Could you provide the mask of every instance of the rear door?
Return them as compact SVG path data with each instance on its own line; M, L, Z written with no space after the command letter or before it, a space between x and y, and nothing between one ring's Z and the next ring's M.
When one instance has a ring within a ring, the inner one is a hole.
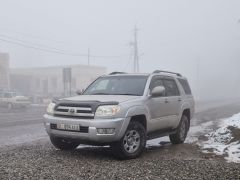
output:
M176 122L178 122L178 115L180 111L182 98L181 100L181 98L179 89L176 82L174 78L169 77L165 77L163 80L163 83L166 90L165 105L165 113L166 117L168 120L170 127L174 127L176 126Z

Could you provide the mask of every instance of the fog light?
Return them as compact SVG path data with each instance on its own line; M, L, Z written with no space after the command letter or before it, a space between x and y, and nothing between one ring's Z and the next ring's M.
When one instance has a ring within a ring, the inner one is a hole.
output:
M97 131L98 134L114 134L115 130L114 128L98 128Z

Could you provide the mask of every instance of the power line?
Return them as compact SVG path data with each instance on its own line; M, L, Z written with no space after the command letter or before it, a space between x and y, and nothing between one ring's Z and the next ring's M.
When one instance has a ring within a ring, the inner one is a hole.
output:
M37 47L26 44L13 41L5 39L0 38L0 42L1 41L12 44L20 46L27 48L29 48L41 51L52 53L60 54L64 55L77 56L82 56L86 57L88 55L84 54L78 54L66 53L54 50L50 50L45 48Z
M27 44L29 44L33 46L37 46L43 48L50 49L63 52L70 53L68 51L52 47L37 43L34 43L27 41L16 38L15 38L5 35L0 34L0 37L6 38L11 40L21 42Z
M86 57L91 58L89 57L96 58L116 58L125 57L126 55L111 56L99 55L91 55L88 53L84 54L69 52L68 51L56 48L47 46L42 44L34 43L23 40L22 40L8 36L4 35L0 35L1 36L6 38L0 38L0 41L4 41L3 42L12 44L20 46L27 48L29 48L41 51L50 53L54 53L71 56L77 56Z
M29 38L42 40L52 42L59 44L66 44L66 42L60 41L54 40L56 39L51 39L48 37L46 37L39 35L28 33L22 32L18 32L18 31L6 28L2 28L1 26L0 30L3 31L10 33L12 32L12 33L27 37Z

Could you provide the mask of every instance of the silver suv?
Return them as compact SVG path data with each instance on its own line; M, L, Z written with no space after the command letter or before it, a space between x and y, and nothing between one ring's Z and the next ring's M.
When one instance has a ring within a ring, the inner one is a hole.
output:
M147 140L169 135L170 139L173 144L179 144L184 142L190 127L190 122L194 113L194 100L187 79L176 73L156 70L151 74L129 74L117 72L102 76L95 80L83 93L78 96L57 100L50 103L47 109L47 114L44 115L44 125L52 143L57 148L63 150L74 150L79 144L102 145L110 145L115 155L122 159L126 159L135 158L141 155L145 147Z

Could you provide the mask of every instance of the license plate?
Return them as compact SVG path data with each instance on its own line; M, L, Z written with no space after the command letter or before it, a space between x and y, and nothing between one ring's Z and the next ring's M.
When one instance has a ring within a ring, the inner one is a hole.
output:
M72 131L80 131L80 126L79 125L75 125L63 124L57 124L57 129L61 130Z

